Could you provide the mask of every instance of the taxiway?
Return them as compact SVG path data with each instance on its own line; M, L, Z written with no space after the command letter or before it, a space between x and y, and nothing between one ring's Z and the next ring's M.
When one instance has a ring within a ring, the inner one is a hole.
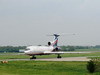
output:
M65 58L58 59L56 58L47 58L43 59L45 58L37 59L6 59L0 60L1 61L87 61L92 60L86 57L67 57Z

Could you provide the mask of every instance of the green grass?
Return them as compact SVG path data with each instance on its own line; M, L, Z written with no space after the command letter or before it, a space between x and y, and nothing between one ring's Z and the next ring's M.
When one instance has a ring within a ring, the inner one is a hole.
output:
M100 61L100 57L88 57L91 59L99 59Z
M0 59L22 59L29 58L29 56L25 55L0 55Z
M0 75L92 75L87 71L86 66L87 62L56 62L42 61L10 61L10 62L6 64L1 64L0 62ZM100 72L95 72L97 73L91 74L94 75L100 75Z
M100 48L94 48L96 49L92 48L90 49L77 49L74 51L100 51Z
M59 62L55 61L57 62L45 61L35 61L31 60L33 61L9 61L9 63L4 64L0 63L0 75L100 75L100 72L97 72L93 74L88 73L87 68L86 70L86 66L87 62L61 62L61 61ZM96 58L100 59L100 57L90 57L93 56L100 56L100 52L92 52L94 53L82 54L62 54L62 57L80 57L87 56L93 59ZM0 55L0 60L3 59L3 60L6 59L27 59L27 58L29 59L30 57L26 55ZM56 55L45 55L41 56L35 56L38 58L55 58L58 56ZM86 51L94 51L92 48L92 50L88 49L89 50L83 50ZM79 51L84 51L82 50L76 50ZM99 51L97 50L99 49L95 50L96 51ZM8 53L11 54L13 53Z

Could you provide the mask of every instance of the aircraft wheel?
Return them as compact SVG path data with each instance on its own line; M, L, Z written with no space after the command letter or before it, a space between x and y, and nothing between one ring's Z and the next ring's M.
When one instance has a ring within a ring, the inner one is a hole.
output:
M29 59L35 59L37 58L33 56Z
M58 58L62 58L59 54L57 57Z
M33 59L36 59L36 57L33 57Z

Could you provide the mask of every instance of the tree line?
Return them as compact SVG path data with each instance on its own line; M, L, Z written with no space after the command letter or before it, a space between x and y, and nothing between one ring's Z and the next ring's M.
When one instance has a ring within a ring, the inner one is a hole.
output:
M95 49L100 48L100 45L92 46L72 46L68 45L70 46L60 46L63 51L75 51L77 49Z
M0 46L0 52L19 52L20 49L25 49L27 47L25 46L15 46L17 47L13 46Z
M96 48L100 48L100 45L92 46L72 46L68 45L70 46L66 46L62 45L64 46L60 46L61 50L64 51L75 51L77 49L87 49ZM22 50L26 48L26 46L0 46L0 52L19 52L19 50Z

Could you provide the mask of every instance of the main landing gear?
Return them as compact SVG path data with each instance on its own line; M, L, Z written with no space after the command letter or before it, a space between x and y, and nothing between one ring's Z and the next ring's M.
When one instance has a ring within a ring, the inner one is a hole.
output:
M58 54L57 58L63 58L59 55L61 54Z
M30 60L31 59L36 59L36 57L35 56L31 56Z

